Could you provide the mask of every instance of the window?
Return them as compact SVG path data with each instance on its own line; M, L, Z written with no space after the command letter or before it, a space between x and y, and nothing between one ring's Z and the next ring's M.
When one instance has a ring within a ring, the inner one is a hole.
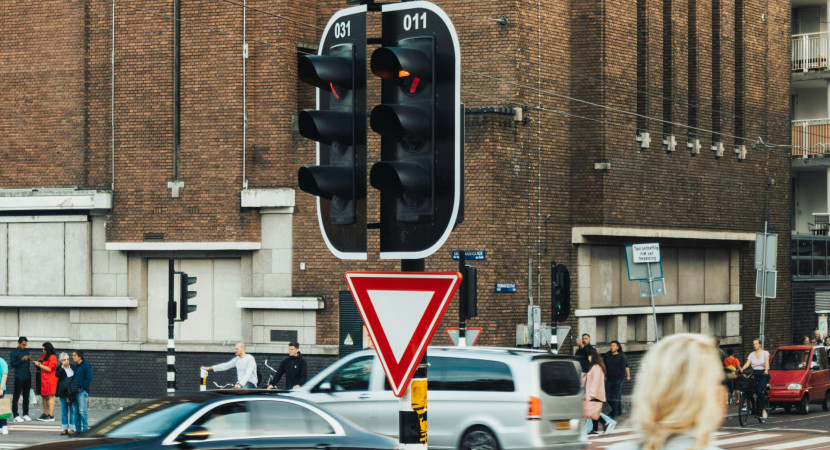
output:
M502 362L474 359L441 357L428 357L430 367L428 371L428 390L484 391L498 391L511 392L515 390L512 375L508 366Z
M572 362L568 361L551 361L540 364L540 378L542 391L552 396L569 396L578 394L580 390L580 374L578 374Z
M329 383L333 391L359 391L368 390L373 360L373 356L367 356L352 361L341 367L328 378L313 390L319 393L321 384Z
M799 278L826 279L830 278L830 239L804 236L804 237L793 236L791 243L791 275L795 278Z
M804 350L778 350L773 357L770 363L770 370L804 370L807 368L807 364L810 354L810 350L806 349Z
M205 427L210 433L210 439L235 439L249 437L251 434L251 416L248 402L233 402L220 405L209 411L195 422L194 425Z
M277 400L269 400L252 402L254 421L252 429L252 436L289 436L334 434L334 430L328 422L320 415L306 407L295 403Z

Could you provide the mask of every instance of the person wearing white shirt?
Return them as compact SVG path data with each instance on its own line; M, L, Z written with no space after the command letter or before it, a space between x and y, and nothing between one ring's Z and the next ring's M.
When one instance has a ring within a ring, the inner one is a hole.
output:
M243 342L239 342L235 345L234 350L236 357L225 363L218 364L211 366L202 366L201 369L208 371L212 370L216 372L228 370L235 367L237 372L237 381L234 388L255 389L258 383L255 360L253 356L246 353L246 347Z

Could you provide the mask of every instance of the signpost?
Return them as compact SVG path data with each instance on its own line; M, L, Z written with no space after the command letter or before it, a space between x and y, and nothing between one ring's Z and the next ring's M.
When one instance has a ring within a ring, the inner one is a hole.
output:
M768 222L765 221L764 232L756 234L755 252L756 284L756 297L761 297L761 306L760 329L759 338L762 345L764 344L765 330L765 311L767 298L775 298L776 294L777 266L776 267L777 253L777 234L768 233Z
M479 327L467 327L466 330L465 339L465 343L467 347L474 346L478 339L481 335L483 328ZM459 346L459 327L446 327L446 332L452 342L453 346Z
M666 296L665 285L663 279L663 274L659 243L646 243L644 244L635 244L626 246L626 260L629 280L639 280L641 296L650 298L653 316L655 335L655 341L659 341L659 333L654 296Z

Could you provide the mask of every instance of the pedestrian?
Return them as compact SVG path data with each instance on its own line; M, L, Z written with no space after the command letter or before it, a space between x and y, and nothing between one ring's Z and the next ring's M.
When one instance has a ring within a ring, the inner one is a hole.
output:
M710 337L699 334L680 333L665 337L653 346L646 354L641 362L633 394L631 415L634 435L640 435L640 440L612 445L612 450L653 450L718 449L710 445L712 435L724 420L726 408L723 402L723 377L722 363Z
M295 342L291 342L288 349L289 357L284 359L281 363L276 373L272 382L268 385L268 389L273 389L285 374L285 389L299 388L307 379L307 366L306 362L299 351L299 343Z
M818 343L823 342L823 338L822 334L820 330L816 329L813 333L815 338Z
M817 340L815 336L811 336L810 338L809 336L809 345L812 346L817 346L819 341Z
M14 380L12 404L12 411L15 423L33 420L28 416L30 403L31 379L30 366L28 365L31 358L30 352L27 348L28 344L28 340L24 335L18 338L17 348L11 350L10 360L12 368L14 371ZM23 402L23 416L19 415L18 410L18 402L21 398L21 394Z
M810 345L810 337L809 337L805 335L803 337L802 335L801 345Z
M830 352L830 336L828 336L824 338L823 346L824 345L828 352Z
M610 350L603 355L603 361L606 368L606 380L605 385L608 402L611 407L610 417L614 419L622 413L622 386L623 380L630 381L630 371L625 354L623 352L621 343L616 340L612 340L610 344Z
M85 360L85 356L83 350L74 350L72 357L75 364L74 377L78 387L78 391L75 397L76 409L75 423L76 433L81 433L88 430L88 412L87 408L92 376L91 364Z
M580 365L582 370L581 383L584 386L586 380L586 376L591 367L591 365L588 360L591 351L594 347L591 344L591 338L589 334L583 333L580 340L576 340L576 343L579 348L575 351L575 356L579 358Z
M213 370L217 372L228 370L235 367L237 372L237 381L234 388L256 389L258 382L256 371L256 363L254 357L246 352L246 347L243 342L239 342L234 346L235 357L226 363L217 364L213 366L202 366L201 369L208 371Z
M604 422L606 425L605 433L611 433L615 429L617 422L612 418L602 413L602 404L606 401L605 382L605 378L606 368L599 354L595 348L591 347L590 353L588 357L590 368L586 376L585 391L585 395L583 403L583 413L586 419L586 434L597 434L598 428L594 426L594 422Z
M728 386L728 395L726 404L728 405L733 397L735 398L735 404L738 404L739 400L734 389L734 381L737 377L737 373L740 366L740 362L734 355L734 349L727 349L727 358L722 362L727 372Z
M721 349L720 344L720 338L716 336L712 339L714 339L715 347L717 350L719 354L720 360L723 361L726 359L727 355L723 349Z
M38 360L32 363L40 370L40 393L43 403L43 413L38 419L39 421L50 422L55 421L54 417L55 395L57 387L57 378L55 374L58 365L54 347L50 342L45 342L42 347L43 352Z
M7 380L9 371L9 367L6 361L0 356L0 399L5 398ZM3 418L4 419L0 419L0 434L5 435L9 433L7 425L7 419Z
M74 435L76 431L75 421L77 413L77 405L74 398L77 393L73 393L70 386L74 378L74 371L71 365L70 356L64 352L59 355L59 361L60 365L56 371L56 375L58 379L57 395L60 400L61 410L61 435Z
M758 406L762 413L762 417L766 419L767 415L764 392L769 381L769 360L770 356L768 351L764 350L760 340L756 338L753 342L754 351L750 353L745 364L741 369L744 370L751 366L753 374L756 378L757 382L757 390Z

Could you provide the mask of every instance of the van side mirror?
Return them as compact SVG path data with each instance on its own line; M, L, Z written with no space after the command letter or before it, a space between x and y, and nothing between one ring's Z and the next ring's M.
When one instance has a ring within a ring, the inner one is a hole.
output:
M201 441L205 440L209 438L211 434L207 428L200 426L195 425L191 425L183 432L177 437L176 441L180 442L197 441Z

